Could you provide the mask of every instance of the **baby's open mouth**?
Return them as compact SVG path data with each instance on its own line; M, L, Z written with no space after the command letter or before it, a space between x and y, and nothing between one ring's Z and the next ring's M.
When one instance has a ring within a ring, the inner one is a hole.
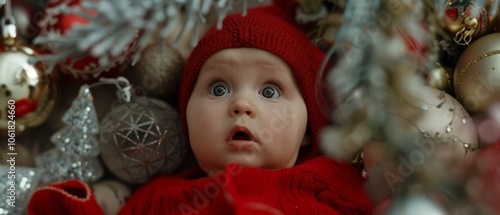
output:
M258 145L257 141L253 136L251 132L248 128L244 126L237 125L232 128L232 129L226 140L231 150L236 151L245 151L249 150L252 151Z
M239 131L241 132L237 132L233 135L232 140L247 140L249 141L253 139L246 133L244 132Z

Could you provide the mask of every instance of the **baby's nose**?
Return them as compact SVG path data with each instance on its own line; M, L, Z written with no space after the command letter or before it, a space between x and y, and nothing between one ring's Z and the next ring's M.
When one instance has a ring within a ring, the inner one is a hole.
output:
M249 100L248 99L238 98L232 103L229 109L229 111L231 116L236 116L240 115L245 114L251 118L254 118L255 116L255 110L253 106Z

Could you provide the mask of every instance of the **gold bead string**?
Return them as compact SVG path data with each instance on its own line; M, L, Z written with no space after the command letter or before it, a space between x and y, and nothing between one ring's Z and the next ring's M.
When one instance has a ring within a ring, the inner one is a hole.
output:
M440 139L444 144L450 141L450 137L442 136L440 132L436 132L435 137L434 137L427 131L408 119L396 114L392 114L406 121L411 125L417 129L422 136L426 139L431 139L436 138ZM420 99L413 98L420 101L426 104L420 106L412 104L407 100L403 98L400 99L412 107L419 109L423 111L427 111L428 107L427 105L432 105L439 109L447 102L446 98L445 93L446 92L442 91L438 98L442 99L443 101L437 104L431 104ZM465 160L469 152L473 152L478 151L478 148L473 148L471 143L467 143L456 137L451 139L454 142L461 142L465 150L464 160ZM445 129L445 133L450 133L453 129L452 124L456 116L457 109L457 105L455 100L453 100L453 107L448 110L453 112L452 119L448 123ZM461 120L462 124L467 124L467 118L465 114ZM466 111L462 109L463 113Z
M495 50L487 52L486 53L479 56L473 59L472 61L468 62L466 66L459 71L459 74L456 84L459 85L463 77L464 73L468 71L474 65L488 57L495 55L500 54L500 50ZM476 74L479 74L480 71L476 71ZM461 94L459 97L463 97Z

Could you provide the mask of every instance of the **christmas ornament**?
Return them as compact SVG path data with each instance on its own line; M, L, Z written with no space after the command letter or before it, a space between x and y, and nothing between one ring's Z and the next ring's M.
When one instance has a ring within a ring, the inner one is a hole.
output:
M177 94L180 81L183 70L184 62L183 58L177 50L169 46L162 46L158 43L147 48L143 53L140 61L135 65L127 69L122 75L127 78L135 88L139 87L143 88L147 96L164 100L171 99Z
M40 175L36 169L17 166L0 165L0 188L4 193L1 201L0 202L0 215L9 215L26 214L27 211L25 210L31 196L34 191L38 186L40 182Z
M435 88L439 90L449 92L452 88L452 83L451 79L453 76L453 71L442 66L438 65L437 66L429 71L427 75L426 82L427 85Z
M98 142L93 134L89 134L83 133L77 129L71 128L72 127L67 127L55 133L50 140L57 145L62 152L67 152L68 154L72 154L82 156L95 156L99 155Z
M59 131L51 137L51 141L63 152L69 153L67 155L84 156L97 156L99 153L98 142L94 135L98 133L99 126L95 109L89 87L87 85L83 85L80 90L80 95L75 99L70 108L63 117L63 120L68 126Z
M79 95L73 102L71 106L64 115L62 120L67 126L54 134L50 140L58 147L55 149L42 154L36 159L37 166L41 166L46 171L47 175L46 180L52 182L69 179L79 179L86 182L93 182L100 178L103 174L103 170L99 161L96 156L99 154L98 142L94 136L99 130L99 126L89 86L83 85L80 89Z
M103 176L104 170L98 158L96 157L82 157L70 155L61 151L56 148L54 148L39 155L35 160L37 167L44 171L42 177L42 181L45 183L51 183L71 179L76 179L81 180L87 183L95 182Z
M414 108L422 112L416 119L410 120L411 116L406 114L398 110L394 110L392 115L393 119L401 121L401 125L406 127L415 134L420 134L424 139L425 143L416 143L419 144L434 144L435 149L432 153L432 157L439 163L434 165L445 165L447 170L457 169L464 160L474 160L475 153L479 148L476 130L471 118L459 102L449 95L444 92L431 87L423 86L421 90L425 96L420 98L412 96L401 98L410 108Z
M420 172L437 182L441 179L448 179L447 177L460 175L464 167L474 161L479 147L478 139L474 124L468 114L458 101L444 92L428 86L422 86L418 93L408 95L401 98L402 105L392 111L389 120L384 129L394 131L393 126L397 126L405 130L411 139L403 144L407 145L405 151L401 151L394 155L392 151L396 150L394 146L379 140L375 140L365 145L362 151L363 155L363 162L368 180L367 186L374 199L380 200L393 196L407 178L416 175ZM409 109L420 111L417 116L412 116L413 112L403 111ZM420 97L414 96L420 93L426 96Z
M20 37L21 38L26 41L29 41L35 37L38 31L32 20L37 19L33 16L34 14L34 7L27 2L19 1L12 1L12 14L15 21L15 25ZM4 11L0 11L0 16L5 16Z
M45 74L47 68L46 64L40 61L34 64L29 63L28 61L39 57L37 51L31 47L22 44L17 38L17 32L14 24L15 21L11 13L7 11L2 19L2 38L0 41L0 129L1 135L7 135L7 130L12 131L16 131L18 135L28 128L42 124L47 118L51 112L54 106L56 95L56 88L54 78L56 74L48 75ZM3 8L11 8L7 0L7 5Z
M181 162L187 151L187 146L185 141L180 123L180 117L174 108L167 104L156 99L145 97L136 97L132 101L124 103L113 108L101 121L100 142L101 155L103 161L110 171L123 181L133 184L139 184L147 182L155 175L161 173L168 173L175 169Z
M474 40L490 32L494 25L495 25L496 17L489 14L488 10L489 4L479 4L471 0L448 0L445 9L445 29L449 31L455 42L460 45L469 45Z
M454 85L456 97L468 111L475 112L482 112L486 111L489 105L499 99L500 94L499 91L500 90L498 82L500 81L500 64L498 63L500 59L500 44L497 42L500 38L500 33L495 33L480 38L464 50L460 56L455 67L454 76Z
M81 45L75 48L79 52L78 56L70 56L57 62L61 69L62 74L66 75L75 80L87 83L92 83L97 81L101 77L117 77L127 66L130 50L132 42L122 52L102 53L98 51L90 51L90 45ZM54 37L56 35L64 36L73 34L71 29L85 26L89 24L92 17L98 16L97 12L93 10L87 10L81 5L92 1L88 0L52 0L47 3L47 7L44 11L44 17L39 21L40 36ZM57 48L64 42L60 41L47 45L47 48L51 51L60 55L68 55ZM87 40L95 39L102 36L95 35L91 38L87 38ZM110 54L100 58L98 54ZM80 38L79 41L87 41ZM114 43L114 45L120 45L120 43ZM130 36L135 37L135 33ZM104 43L98 43L102 46Z
M119 210L124 206L127 200L131 195L131 191L129 187L122 183L118 181L114 180L102 180L104 181L99 181L91 185L96 200L105 214L118 214Z

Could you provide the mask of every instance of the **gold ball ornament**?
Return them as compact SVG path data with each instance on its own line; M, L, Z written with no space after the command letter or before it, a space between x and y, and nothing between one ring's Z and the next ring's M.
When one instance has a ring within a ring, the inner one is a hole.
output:
M179 52L175 49L169 46L162 47L160 44L156 44L149 47L144 51L139 62L135 65L127 69L123 74L130 82L133 85L137 87L141 87L146 95L155 98L165 100L172 99L177 94L184 66L184 60Z
M450 91L450 88L452 88L452 84L451 77L453 77L453 71L442 66L437 66L429 71L428 76L427 74L426 84L431 87L435 88L442 91Z
M48 75L44 73L47 69L47 65L41 61L31 64L28 61L38 56L36 50L28 46L21 44L13 38L4 38L0 43L0 135L8 135L9 132L16 131L18 135L27 129L44 123L50 114L54 106L56 99L56 84L54 80L55 72Z
M500 40L500 33L496 33L494 34L490 34L480 38L464 50L459 58L454 71L454 85L456 97L468 111L481 113L486 111L491 103L500 99L500 43L497 42Z

